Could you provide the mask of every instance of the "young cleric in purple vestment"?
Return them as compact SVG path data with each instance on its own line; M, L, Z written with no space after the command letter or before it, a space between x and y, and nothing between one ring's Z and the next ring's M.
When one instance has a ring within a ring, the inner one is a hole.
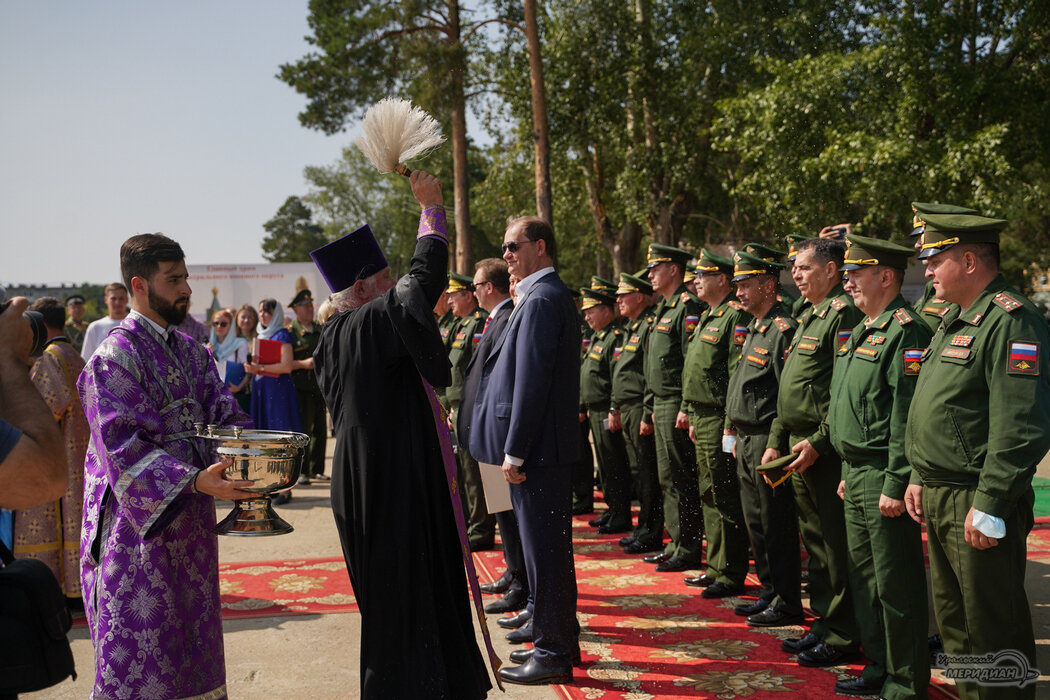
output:
M182 248L174 241L158 233L130 237L120 249L122 278L132 294L132 312L104 339L79 378L78 387L92 433L85 466L85 491L81 554L81 575L85 608L95 652L94 699L181 699L216 700L227 698L217 568L214 498L241 499L254 495L241 489L252 482L223 479L231 461L210 464L204 442L194 438L194 423L251 426L251 422L222 383L205 347L174 329L185 317L191 292Z

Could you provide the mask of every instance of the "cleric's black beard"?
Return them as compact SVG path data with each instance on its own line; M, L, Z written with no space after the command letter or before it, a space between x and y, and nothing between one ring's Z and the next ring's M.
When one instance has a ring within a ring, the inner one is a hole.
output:
M180 310L173 304L166 301L153 293L151 288L148 293L148 301L151 309L159 315L171 325L179 326L185 319L188 312L188 305ZM176 304L181 301L188 301L188 298L184 299L181 298L176 300Z

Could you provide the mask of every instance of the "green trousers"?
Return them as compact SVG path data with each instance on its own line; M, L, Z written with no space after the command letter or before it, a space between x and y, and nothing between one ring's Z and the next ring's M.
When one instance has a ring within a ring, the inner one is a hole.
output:
M884 517L878 508L886 473L880 468L850 465L846 468L844 504L850 573L849 580L854 602L861 643L868 661L861 676L871 683L883 682L881 696L889 700L926 697L930 675L927 635L929 615L927 601L926 580L920 527L906 512L896 517Z
M573 478L572 479L573 507L581 509L585 512L591 512L593 508L595 469L593 452L590 439L590 428L587 421L579 422L580 459L572 465Z
M490 542L495 538L495 516L488 513L482 483L480 468L476 459L472 457L465 446L459 446L457 453L458 474L457 478L468 538L472 542ZM454 406L449 419L456 425L458 414L458 406Z
M844 650L856 650L859 639L856 618L848 582L848 559L845 529L844 504L836 492L841 478L841 463L834 451L822 455L802 474L795 473L790 479L793 487L801 537L808 554L810 605L819 617L812 626L810 631L827 643ZM807 437L791 434L789 447Z
M695 450L686 430L676 428L675 424L681 403L678 398L660 399L654 400L654 432L659 478L663 495L665 525L671 539L664 552L690 563L700 563L702 556L703 525L696 470Z
M620 405L621 421L634 488L639 501L639 514L637 526L631 536L643 543L662 542L664 525L663 503L658 472L655 444L653 435L644 436L640 435L640 427L643 416L643 404L639 402Z
M606 428L609 406L605 405L590 407L588 420L602 482L603 492L608 509L608 517L605 526L614 529L629 529L632 523L631 506L631 475L627 460L627 454L622 431L611 432Z
M706 542L706 575L727 585L738 586L743 585L748 571L749 543L742 510L739 484L734 457L722 451L722 441L725 418L723 409L693 404L689 412L695 443L698 477L698 489L701 501Z
M766 448L769 429L750 433L738 429L737 452L737 472L741 490L741 504L750 537L756 565L756 572L762 587L759 597L778 609L794 614L802 614L800 574L801 570L798 525L794 503L794 495L790 481L775 488L770 487L756 470Z
M301 424L303 432L310 436L310 441L304 461L302 473L308 477L324 473L325 467L325 456L328 433L326 410L326 405L322 396L301 392L298 395Z
M1034 492L1029 488L1005 518L1006 534L994 547L979 551L966 543L964 533L965 518L973 503L974 489L955 486L925 486L922 500L927 529L934 611L943 641L945 654L949 656L972 656L1014 650L1027 658L1029 668L1035 668L1035 645L1031 611L1024 588L1027 553L1026 539L1033 526ZM962 699L989 699L1036 698L1036 685L1034 681L1022 688L1012 685L984 685L972 681L956 683Z

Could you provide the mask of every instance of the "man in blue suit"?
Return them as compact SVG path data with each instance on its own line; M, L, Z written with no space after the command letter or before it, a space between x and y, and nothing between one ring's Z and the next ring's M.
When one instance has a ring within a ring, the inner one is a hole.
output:
M466 373L456 428L456 434L461 448L469 450L469 436L474 407L485 361L504 331L513 307L509 292L509 275L507 263L500 258L487 258L477 262L473 282L474 292L480 305L489 315L483 327L481 339L466 368ZM515 612L525 607L528 597L528 586L517 522L512 509L494 515L501 533L506 569L501 577L492 583L480 585L483 593L504 593L503 598L485 606L485 612L491 614ZM532 614L526 613L522 625Z
M502 249L511 275L518 277L517 302L505 330L484 363L470 430L470 450L480 461L502 465L518 522L531 597L533 649L513 652L510 659L522 665L499 670L505 681L524 685L571 682L573 665L579 655L576 603L577 593L571 539L571 466L579 457L578 411L579 399L579 349L582 341L578 317L571 294L554 270L555 244L552 227L540 218L526 217L513 221L507 228Z

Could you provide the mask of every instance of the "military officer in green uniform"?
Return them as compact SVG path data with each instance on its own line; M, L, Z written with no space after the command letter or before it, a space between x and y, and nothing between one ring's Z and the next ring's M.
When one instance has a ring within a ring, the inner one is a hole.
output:
M663 550L663 501L660 487L655 446L651 424L643 425L643 418L652 415L652 395L645 390L644 363L650 335L655 321L655 306L652 302L653 289L648 281L636 275L621 273L616 302L625 323L619 355L613 366L611 404L609 418L610 429L622 431L624 437L635 494L639 501L639 514L637 526L629 536L620 540L626 554L643 554Z
M683 278L683 282L688 290L695 295L698 295L697 284L697 265L695 261L687 264L685 274Z
M66 337L76 350L78 354L82 351L82 347L85 333L89 324L83 320L85 312L85 298L79 294L74 294L67 297L65 301L69 320L65 325L64 330Z
M585 288L580 290L582 295L582 309L586 320L593 333L589 349L581 364L580 383L580 400L581 418L588 422L596 454L607 510L596 522L601 535L630 531L632 525L630 472L622 430L613 430L609 420L612 386L612 375L617 351L622 345L622 335L616 322L615 297L608 289Z
M757 602L739 604L733 612L746 617L749 625L759 627L793 625L803 621L801 594L798 526L791 481L775 485L766 482L757 470L768 448L780 453L787 451L786 444L771 441L770 431L776 412L782 366L797 325L788 307L777 299L778 280L784 265L740 251L735 257L734 274L738 300L752 316L738 366L727 387L726 428L736 433L733 449L736 459L743 511L754 555L756 571L761 587Z
M573 499L572 515L580 515L593 513L594 508L593 504L595 479L595 461L590 439L590 427L585 419L579 422L580 436L580 458L573 466L573 479L572 483ZM575 300L579 314L581 329L581 346L580 359L581 365L589 350L593 333L584 319L582 310L579 310L582 298L579 290L575 288L570 288L570 292Z
M720 598L741 593L748 570L749 544L741 506L735 459L724 447L726 394L731 375L736 371L751 315L746 312L732 293L733 262L704 249L696 266L697 284L700 299L707 305L690 340L683 371L683 399L690 437L695 444L699 487L707 546L706 569L702 575L685 579L686 584L703 588L704 598Z
M786 258L789 274L793 274L793 265L798 253L798 246L803 242L814 238L797 234L788 234L785 238L788 244L788 250ZM793 315L797 320L801 320L802 316L813 306L804 295L800 295L794 302L790 308Z
M656 318L645 357L645 376L648 389L654 396L652 417L644 422L653 424L660 481L663 494L665 524L671 539L662 553L646 556L645 561L658 564L657 571L681 571L698 566L701 560L702 524L694 447L688 436L688 419L680 415L685 407L682 398L682 372L689 339L697 326L702 308L701 302L683 284L686 263L690 257L688 251L652 243L648 251L648 273L654 289L662 298L656 309Z
M849 337L862 316L842 288L841 275L845 247L842 242L824 237L798 243L792 278L812 307L799 322L782 371L776 418L771 429L771 442L786 443L799 456L789 467L796 471L791 477L802 540L810 556L808 569L811 606L820 616L806 636L786 647L799 653L799 664L809 666L831 666L858 649L857 626L847 579L848 569L843 502L836 493L841 475L841 462L829 443L825 421L829 404L831 376L836 354ZM768 461L781 455L772 449L762 461Z
M438 299L433 311L436 319L437 325L445 346L446 352L450 349L451 343L453 339L451 333L453 326L457 325L459 321L452 312L449 304L448 293L443 293ZM434 387L435 392L443 406L448 410L448 402L445 393L447 387Z
M451 326L448 355L451 366L451 382L444 393L450 407L450 426L456 426L462 396L467 366L482 336L487 312L480 308L473 291L473 277L450 272L446 292L456 323ZM487 512L481 478L479 465L464 445L459 445L457 453L458 477L469 543L472 551L491 549L494 545L495 529L495 518Z
M924 216L928 214L965 214L969 215L978 214L976 210L955 205L918 202L912 202L911 206L914 214L912 230L909 235L914 239L914 246L916 251L921 251L922 241L922 235L925 229ZM940 299L936 296L932 282L927 281L922 295L915 303L913 307L924 319L931 330L936 331L941 321L951 308L951 303Z
M326 480L331 478L324 473L328 428L325 402L314 371L313 353L321 337L321 324L314 322L314 305L310 290L304 289L298 292L289 304L296 317L290 329L293 340L293 360L291 376L297 392L302 431L311 437L305 457L299 484L309 484L312 478Z
M913 248L850 233L843 270L849 275L844 288L866 317L837 352L827 421L832 445L842 459L842 480L838 489L844 500L851 585L861 642L868 661L860 677L837 681L835 690L852 695L876 694L889 700L926 697L930 673L927 639L928 612L925 569L920 527L906 515L904 497L912 471L903 448L907 418L920 368L919 360L933 333L899 292Z
M1008 222L974 215L928 215L919 258L926 260L926 278L932 280L938 297L956 305L944 318L924 356L907 423L906 452L914 474L905 496L908 513L926 524L935 613L951 673L954 657L1015 652L1024 658L1002 659L997 670L1035 671L1035 644L1031 614L1024 588L1026 538L1033 525L1033 476L1037 464L1050 448L1050 336L1046 321L1034 305L1008 284L999 271L999 234ZM1015 678L996 686L958 679L957 686L962 698L1035 698L1035 679Z
M764 245L752 242L744 245L743 252L761 259L768 262L774 262L779 264L783 264L786 258L786 253L769 247ZM777 301L790 310L800 297L783 286L778 280L777 289Z

